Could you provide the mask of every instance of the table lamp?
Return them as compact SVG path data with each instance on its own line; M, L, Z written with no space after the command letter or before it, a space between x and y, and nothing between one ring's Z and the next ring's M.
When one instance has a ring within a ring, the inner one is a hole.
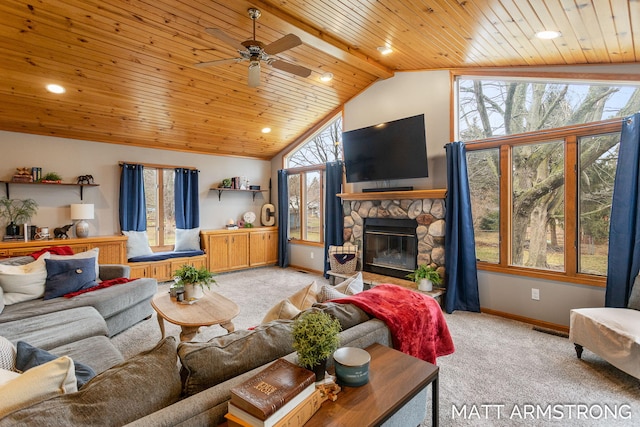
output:
M71 204L71 220L78 220L75 227L75 233L78 238L85 238L89 236L89 224L84 220L90 219L94 219L94 204Z

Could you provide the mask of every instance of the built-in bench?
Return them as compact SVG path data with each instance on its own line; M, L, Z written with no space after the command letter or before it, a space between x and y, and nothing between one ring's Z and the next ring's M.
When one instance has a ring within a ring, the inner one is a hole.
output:
M168 281L173 279L175 271L186 264L199 268L207 265L207 257L205 252L201 250L193 251L179 251L157 252L152 254L130 258L127 263L131 268L130 278L152 277L160 281Z
M446 290L443 288L436 288L434 287L432 291L423 291L419 290L415 282L398 278L364 271L360 271L362 274L364 284L373 287L379 284L393 284L414 290L414 291L422 293L430 296L437 300L442 307L444 301L444 297ZM345 274L339 273L329 270L327 272L331 284L334 285L336 278L342 279L346 279L359 272L355 272L351 274Z

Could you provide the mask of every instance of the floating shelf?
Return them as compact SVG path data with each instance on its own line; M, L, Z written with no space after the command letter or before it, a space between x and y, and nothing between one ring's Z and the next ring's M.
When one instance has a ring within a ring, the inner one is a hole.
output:
M9 189L10 185L30 185L53 186L73 186L80 187L80 199L83 200L83 187L96 187L100 184L83 184L71 183L39 182L26 182L4 181L0 181L0 183L5 183L6 196L8 200L10 197L10 193Z
M253 201L255 201L255 197L257 193L260 193L268 191L266 190L248 190L228 188L218 187L213 187L209 189L212 190L218 191L219 198L219 202L221 200L221 196L222 192L226 191L237 192L252 193Z

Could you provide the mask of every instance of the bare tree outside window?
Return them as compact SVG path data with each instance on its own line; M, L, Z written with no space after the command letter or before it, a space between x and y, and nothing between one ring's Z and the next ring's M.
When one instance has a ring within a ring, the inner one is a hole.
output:
M340 114L337 118L330 123L312 138L287 156L287 167L291 168L304 166L319 165L342 159L342 119Z

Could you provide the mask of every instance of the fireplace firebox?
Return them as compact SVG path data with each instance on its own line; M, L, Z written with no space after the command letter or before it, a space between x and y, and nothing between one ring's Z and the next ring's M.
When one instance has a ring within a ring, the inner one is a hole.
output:
M364 230L363 245L364 249L363 264L362 270L394 277L403 278L417 268L417 252L418 248L416 231L417 220L411 219L366 218L364 224Z

